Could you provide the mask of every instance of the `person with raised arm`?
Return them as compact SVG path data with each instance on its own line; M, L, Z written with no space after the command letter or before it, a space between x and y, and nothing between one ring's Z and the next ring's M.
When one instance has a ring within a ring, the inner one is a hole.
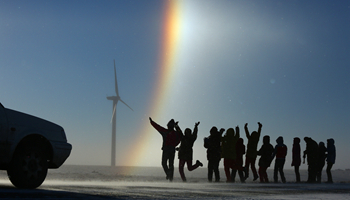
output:
M255 165L257 154L257 147L261 133L262 125L259 121L258 124L258 131L253 131L250 135L248 128L248 123L245 124L245 131L247 139L248 139L246 156L245 165L245 178L246 180L249 176L249 166L250 166L253 173L253 181L257 180L259 178Z
M184 173L184 166L187 162L187 167L189 171L192 171L196 169L200 166L202 167L204 165L198 160L197 159L196 164L192 165L193 155L193 147L194 143L197 138L198 128L198 124L199 126L200 122L197 122L192 133L191 129L187 128L185 129L185 133L183 137L182 138L180 146L178 149L179 150L178 154L179 162L179 172L183 181L186 182L187 180Z
M174 119L170 120L167 125L167 129L161 126L152 120L151 116L149 119L152 126L161 134L163 139L162 148L162 161L161 161L163 169L166 175L166 179L170 181L174 180L173 179L174 169L174 165L175 151L176 147L180 142L182 138L183 135L177 121L176 123Z

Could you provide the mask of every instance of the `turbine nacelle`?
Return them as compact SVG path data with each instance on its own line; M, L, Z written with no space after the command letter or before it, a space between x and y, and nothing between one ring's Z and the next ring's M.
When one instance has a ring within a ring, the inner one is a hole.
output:
M116 101L121 100L119 96L108 96L107 99L110 100Z

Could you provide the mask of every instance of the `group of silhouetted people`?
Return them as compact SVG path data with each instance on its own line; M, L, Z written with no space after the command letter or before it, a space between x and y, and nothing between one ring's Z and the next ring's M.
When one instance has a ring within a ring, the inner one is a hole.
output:
M212 182L214 173L216 183L220 181L219 164L223 157L224 169L226 177L226 182L235 182L235 179L237 171L242 184L249 176L249 167L253 174L253 182L259 178L261 183L269 183L267 170L275 158L274 171L274 182L278 184L278 172L283 183L287 183L283 170L287 153L287 147L284 143L282 135L277 138L275 148L270 142L270 138L267 134L263 138L263 143L259 150L257 149L262 129L262 124L258 121L258 130L250 133L247 122L244 127L247 140L247 148L245 147L243 138L240 137L240 131L239 127L231 128L227 129L224 135L225 129L221 128L219 131L215 126L210 129L210 135L204 139L204 146L207 150L208 170L208 181ZM169 121L166 128L159 125L149 118L152 126L161 134L163 139L162 150L162 166L166 175L166 179L173 181L175 152L178 150L179 166L179 172L183 181L187 181L183 170L186 163L189 172L203 165L198 159L195 164L192 164L193 156L193 146L197 136L199 122L195 123L193 131L186 127L184 135L178 124L173 118ZM335 158L336 152L333 139L327 139L327 148L322 141L318 144L309 137L305 137L306 147L303 157L304 161L307 156L308 170L308 183L321 183L321 174L327 160L327 183L333 183L331 171L332 167L335 162ZM296 137L293 141L292 156L292 165L294 167L296 178L296 182L300 182L300 177L299 168L301 164L301 157L300 138ZM258 164L260 170L255 169L256 156L260 156ZM245 163L242 161L245 153Z
M184 135L182 131L175 120L171 119L168 123L166 128L163 127L154 122L151 118L149 118L152 126L161 134L163 139L162 150L163 151L162 156L162 166L166 175L166 180L172 181L174 172L174 163L175 153L177 149L179 151L178 155L179 161L179 170L182 180L186 182L186 178L184 172L184 165L187 164L188 170L191 171L203 165L198 159L195 164L192 166L193 154L193 145L197 137L198 128L199 122L195 124L194 131L186 127ZM180 148L176 148L178 144L180 144Z
M308 178L307 182L312 183L318 182L319 184L321 181L321 177L322 171L325 165L325 159L327 162L327 169L326 167L327 179L328 179L326 183L333 183L333 181L331 171L332 167L335 162L336 155L336 151L334 143L334 139L331 139L333 138L327 140L327 148L323 142L318 143L309 137L305 137L304 140L306 143L306 149L303 156L304 160L303 163L305 163L305 159L307 156L308 170ZM299 180L300 182L300 178L299 176Z

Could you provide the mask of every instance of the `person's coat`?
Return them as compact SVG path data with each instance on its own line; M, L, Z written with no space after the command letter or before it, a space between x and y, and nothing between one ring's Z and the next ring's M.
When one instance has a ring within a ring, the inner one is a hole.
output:
M334 144L334 142L335 144L334 139L330 138L332 139L328 139L327 142L327 162L330 163L334 164L335 163L336 155L336 149Z
M244 142L242 138L239 138L236 144L236 165L239 166L243 166L243 156L245 153L245 147Z
M264 136L263 139L263 144L257 153L257 155L260 155L259 164L258 162L259 167L267 168L270 167L271 162L273 158L274 148L270 143L270 137L268 136Z
M166 151L170 151L175 152L176 145L177 146L180 142L182 137L182 133L181 129L177 126L175 126L175 129L177 130L170 130L163 127L153 121L151 121L151 125L162 135L163 141L162 146L162 150Z
M221 142L222 148L222 158L235 160L236 158L236 144L240 136L238 127L236 127L236 134L233 128L229 128L226 132L226 133L222 138Z
M327 149L324 144L325 143L321 142L319 144L318 155L319 153L318 158L318 166L322 169L324 167L326 158L327 157L326 155Z
M317 165L318 159L318 146L317 142L312 139L308 137L305 137L304 139L306 143L306 150L304 152L304 156L306 153L307 157L307 161L308 165Z
M301 164L301 151L300 142L300 138L294 138L293 142L292 153L292 162L291 166L300 166Z
M196 125L192 134L190 129L186 129L185 131L185 135L182 138L178 154L178 158L182 160L192 160L193 158L193 147L194 143L197 138L197 135L198 129Z
M281 159L285 160L285 158L287 154L287 146L284 144L283 137L282 138L281 136L276 139L277 145L275 147L273 157L276 156L276 159Z
M248 130L246 127L245 130L246 136L248 140L247 147L246 157L248 157L254 159L257 157L257 147L259 140L261 132L261 127L259 127L258 132L254 131L253 131L250 135Z
M214 127L210 130L210 136L205 138L204 139L204 146L207 150L207 160L220 160L221 158L221 138L222 132L217 131L217 129L218 128Z

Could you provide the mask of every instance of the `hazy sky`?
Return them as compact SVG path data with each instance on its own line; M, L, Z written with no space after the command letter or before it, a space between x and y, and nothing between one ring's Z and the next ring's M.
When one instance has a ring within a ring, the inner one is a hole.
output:
M93 1L82 0L64 1L14 1L0 1L0 101L5 107L24 112L52 121L64 127L68 140L73 146L72 152L65 164L110 165L112 101L106 100L107 96L115 95L113 62L115 58L120 96L134 111L119 103L117 109L117 165L160 166L161 158L161 135L149 125L148 116L163 126L173 117L182 128L193 128L195 122L200 121L198 137L194 147L194 160L200 159L206 167L206 151L203 145L203 138L208 136L211 126L226 129L240 125L242 138L247 142L243 127L248 122L250 131L257 130L257 121L263 123L262 136L270 135L273 146L278 136L283 136L288 149L286 168L290 167L292 138L308 136L319 142L334 138L337 151L337 159L334 168L350 168L350 162L348 158L350 137L350 1L257 1L201 0L171 1L156 0L142 1L137 0ZM176 7L174 14L166 12L171 7ZM305 143L302 139L301 148L305 150ZM166 36L169 29L174 36ZM170 24L169 15L175 20ZM261 138L258 147L263 143Z

